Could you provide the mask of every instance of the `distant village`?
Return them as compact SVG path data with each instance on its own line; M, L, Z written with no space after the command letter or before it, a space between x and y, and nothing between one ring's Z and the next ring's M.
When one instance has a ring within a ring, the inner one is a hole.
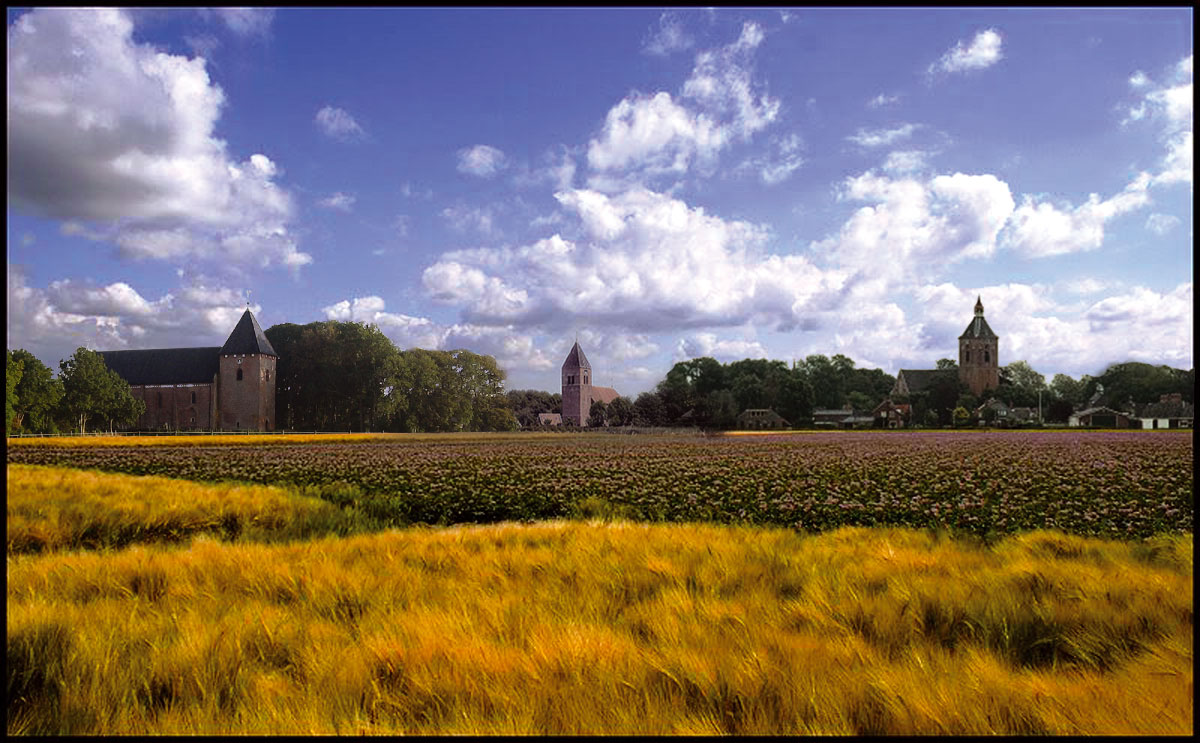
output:
M106 425L110 430L347 431L470 431L667 428L742 430L1063 426L1099 428L1187 429L1193 427L1194 372L1132 362L1112 365L1100 377L1075 380L1060 374L1049 384L1023 361L1000 366L1000 338L987 323L981 296L958 342L958 359L940 359L935 369L900 369L895 378L878 369L859 369L847 356L810 356L792 363L753 358L724 364L707 357L677 363L656 387L632 400L598 383L584 350L576 340L561 367L561 394L530 390L504 390L504 374L492 358L464 351L399 350L375 327L328 321L301 326L283 324L264 331L247 308L223 346L92 352L82 349L63 363L59 380L26 350L9 351L9 433L44 433Z
M772 407L746 407L739 410L731 427L741 430L781 430L806 425L818 428L904 428L916 426L941 426L944 421L925 404L924 417L915 415L922 406L913 399L924 399L951 382L968 391L977 404L969 409L956 405L949 424L1006 427L1047 425L1047 413L1038 406L1009 404L1001 396L1005 387L1012 384L1000 364L999 338L985 319L982 297L977 298L973 317L959 338L959 356L955 365L934 369L901 369L885 398L870 408L840 407L814 407L805 420L790 421ZM1093 393L1057 424L1072 427L1166 429L1192 428L1194 405L1181 391L1160 393L1156 401L1137 403L1130 398L1121 402L1107 401L1103 384L1098 382ZM605 408L622 399L615 389L592 384L592 368L577 340L562 365L561 412L538 412L535 420L525 420L524 425L540 427L613 425L606 417L591 414L595 407ZM658 421L668 425L697 423L694 407L667 421Z

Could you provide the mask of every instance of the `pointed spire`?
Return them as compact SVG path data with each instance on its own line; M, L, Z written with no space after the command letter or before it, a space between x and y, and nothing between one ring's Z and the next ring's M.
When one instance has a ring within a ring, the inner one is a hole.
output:
M241 355L252 355L256 354L278 356L256 320L249 309L246 309L242 316L220 351L222 355L234 354Z
M984 308L981 300L981 296L977 294L977 302L974 309L976 316L982 316L984 313Z
M590 365L584 353L577 340L574 344L562 366L563 369L591 369Z

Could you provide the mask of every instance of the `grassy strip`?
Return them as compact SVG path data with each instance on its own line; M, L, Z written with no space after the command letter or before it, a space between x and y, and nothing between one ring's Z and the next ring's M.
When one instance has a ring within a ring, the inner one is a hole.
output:
M1192 535L1125 543L1039 532L1007 538L991 546L911 530L848 528L807 538L790 531L736 527L552 521L540 524L401 531L284 545L224 544L201 538L185 549L134 547L121 552L9 556L7 596L8 734L139 734L338 733L547 734L1191 734L1193 722Z
M136 543L185 541L202 532L228 540L273 541L304 539L327 534L349 534L376 529L376 522L352 508L342 508L321 498L308 497L277 487L257 485L205 484L153 476L136 476L27 465L7 465L6 553L10 554L81 549L117 548Z

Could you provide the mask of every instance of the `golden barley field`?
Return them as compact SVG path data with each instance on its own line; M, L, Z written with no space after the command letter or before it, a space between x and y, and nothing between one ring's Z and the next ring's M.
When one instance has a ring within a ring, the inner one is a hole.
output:
M373 523L292 490L8 465L7 631L8 734L1191 734L1193 730L1193 547L1191 533L1117 542L1036 530L986 543L927 530L849 527L810 536L782 528L586 520L379 531Z

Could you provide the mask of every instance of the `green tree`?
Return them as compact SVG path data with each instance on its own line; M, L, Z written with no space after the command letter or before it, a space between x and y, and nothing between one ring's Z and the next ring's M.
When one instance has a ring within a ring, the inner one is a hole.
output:
M767 407L765 386L762 377L752 373L744 372L734 377L730 390L736 402L736 406L741 410Z
M538 415L542 413L561 413L561 394L554 394L539 390L511 390L505 393L509 408L520 425L526 427L538 425Z
M953 409L953 422L956 427L961 427L965 426L970 422L971 414L965 407L960 406Z
M709 414L707 425L713 429L726 430L735 428L739 412L737 403L733 395L729 390L719 389L710 393L707 407Z
M926 389L927 395L925 399L926 409L933 412L937 415L941 425L950 425L952 421L953 411L963 393L968 392L968 388L960 382L957 372L947 369L934 373Z
M856 390L848 393L846 398L848 403L852 410L860 412L873 410L879 401L877 401L862 392Z
M862 408L868 410L872 409L881 402L889 397L896 380L894 376L888 374L880 369L853 369L849 376L844 383L848 401L851 394L857 393L871 401ZM854 403L850 405L855 408Z
M54 413L63 395L62 383L53 377L53 371L25 349L19 349L11 353L11 357L21 363L22 371L16 390L17 402L15 410L14 428L25 429L40 433L49 433L54 431Z
M1055 397L1066 402L1075 407L1081 407L1087 401L1087 379L1076 380L1066 374L1058 373L1053 378L1049 385L1050 393Z
M634 417L634 410L633 403L626 397L618 396L608 405L607 418L609 425L614 426L627 426L632 425Z
M936 370L953 370L957 371L958 367L957 363L954 359L945 358L937 360L936 364Z
M145 410L144 402L132 398L129 386L121 377L107 367L99 354L81 347L70 358L60 362L60 377L63 388L62 406L77 424L80 434L86 433L87 423L94 419L107 421L111 428L114 423L133 423Z
M660 395L656 392L650 391L639 394L633 405L634 411L634 425L654 427L667 425L669 421L666 408Z
M996 391L996 396L1011 406L1022 407L1037 407L1039 392L1044 393L1048 392L1044 376L1034 370L1024 361L1015 361L1002 368L1002 377L1007 380L1007 384L1002 384L1000 389Z
M691 413L691 422L697 425L706 425L708 417L708 394L725 386L724 369L720 363L709 357L702 357L676 363L656 389L663 400L669 421L676 422L686 414Z
M15 359L12 352L8 350L6 361L6 434L11 433L14 428L19 428L19 422L15 421L19 399L17 395L17 387L21 379L23 370L22 362Z
M1138 404L1157 402L1162 394L1180 393L1184 401L1193 402L1194 388L1194 371L1186 371L1162 365L1157 366L1139 362L1125 362L1110 365L1103 373L1090 382L1089 395L1094 389L1096 384L1102 384L1104 392L1101 402L1110 406L1121 407L1131 400Z
M276 397L277 417L285 427L294 430L381 430L387 427L398 401L390 396L391 378L398 374L399 352L392 343L376 326L350 322L324 321L301 326L286 324L273 326L264 332L279 356L276 369Z
M588 427L604 427L608 425L607 414L607 405L602 401L597 401L591 405L587 423Z
M991 425L995 422L997 415L996 409L991 406L983 407L981 414L981 418L987 425Z
M777 412L793 426L799 426L803 422L811 419L812 415L814 397L812 389L801 370L794 368L788 372L781 386Z
M811 389L813 397L813 408L838 409L844 404L842 382L842 373L849 370L844 362L837 364L824 355L814 354L796 363L796 367Z
M110 379L104 398L103 417L107 420L110 433L114 430L114 426L133 426L146 410L145 402L133 396L130 387L126 381L114 372L109 370Z
M466 430L477 431L499 431L514 430L516 422L509 409L503 386L506 375L493 357L460 349L451 352L460 393L470 404L469 420L466 425Z

